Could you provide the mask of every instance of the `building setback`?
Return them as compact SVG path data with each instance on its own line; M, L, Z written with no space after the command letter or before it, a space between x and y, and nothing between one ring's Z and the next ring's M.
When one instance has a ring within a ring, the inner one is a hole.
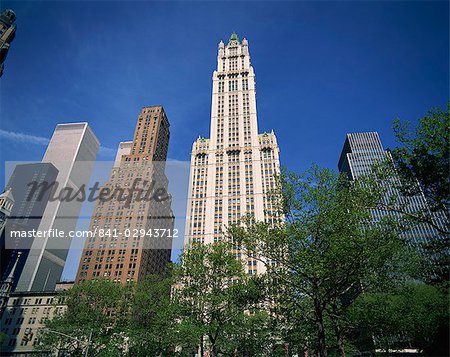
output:
M132 142L120 142L115 162L108 181L100 188L100 192L111 192L108 200L96 200L89 231L93 233L91 237L87 237L80 261L76 281L93 280L101 278L123 283L142 280L147 274L160 274L164 272L167 264L170 260L174 219L171 207L171 198L168 193L164 199L158 202L150 197L142 199L144 193L162 189L167 192L168 181L165 175L165 170L170 132L169 122L162 106L143 107L139 115ZM142 189L142 192L135 192L129 202L119 199L119 191L113 195L116 189L124 189L123 198L128 197L133 186L136 190Z
M46 291L54 289L56 284L60 279L71 242L71 238L68 233L75 230L82 202L78 200L69 200L55 199L48 202L39 225L39 232L48 232L52 229L67 233L65 237L54 237L44 236L34 238L21 274L17 283L16 291ZM75 193L81 187L88 184L99 147L99 142L87 123L69 123L67 124L58 124L49 143L42 162L54 165L58 171L56 181L58 186L54 193L53 197L60 197L61 191L71 187Z
M280 171L279 158L279 150L274 132L258 134L258 127L256 103L255 73L251 65L248 42L245 38L241 42L234 32L226 45L221 41L218 47L217 68L213 74L210 139L200 138L195 141L192 148L186 229L185 230L185 247L195 243L209 243L218 241L228 225L235 223L245 214L252 214L257 221L277 222L280 218L267 199L267 193L275 187L274 175ZM242 257L240 252L236 252L237 256L247 260L247 273L255 274L264 270L263 265L254 259Z

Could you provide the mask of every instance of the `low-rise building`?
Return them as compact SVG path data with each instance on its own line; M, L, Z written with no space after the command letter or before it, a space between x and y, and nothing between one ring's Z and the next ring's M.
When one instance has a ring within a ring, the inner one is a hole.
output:
M1 356L19 356L32 354L35 355L47 355L47 352L39 352L35 348L39 342L39 329L42 328L46 319L51 318L56 314L62 313L66 307L63 300L60 295L60 292L69 289L73 286L73 282L62 282L57 284L55 291L39 292L11 292L0 320L0 324L3 342L0 351Z

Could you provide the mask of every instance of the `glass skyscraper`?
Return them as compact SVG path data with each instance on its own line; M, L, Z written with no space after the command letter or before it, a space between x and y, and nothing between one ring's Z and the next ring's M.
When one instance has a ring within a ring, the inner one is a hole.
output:
M84 185L88 184L99 147L100 143L87 123L70 123L57 125L43 158L42 163L51 163L58 171L56 179L58 186L53 196L58 198L62 191L71 188L76 191ZM17 291L45 291L54 289L62 274L72 239L68 235L64 237L52 237L48 236L34 237L16 288ZM38 228L39 232L48 232L52 230L58 230L66 233L75 230L81 207L82 201L55 199L48 202Z
M340 172L346 173L351 180L355 180L371 173L374 164L384 162L388 162L392 160L390 153L384 149L379 136L377 132L348 133L343 148L339 161L338 166ZM420 194L413 196L406 196L401 193L397 187L400 183L399 178L396 176L386 183L385 192L384 203L400 209L408 213L415 213L427 210L427 204L424 196ZM423 243L427 243L433 238L438 236L438 231L428 224L422 223L413 224L411 223L403 234L403 236L409 244L420 248ZM373 210L372 213L375 221L387 215L400 217L401 213L379 207L380 209Z

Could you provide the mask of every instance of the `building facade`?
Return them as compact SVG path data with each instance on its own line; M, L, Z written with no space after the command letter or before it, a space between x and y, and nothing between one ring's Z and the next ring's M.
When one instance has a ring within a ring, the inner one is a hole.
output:
M16 291L46 291L54 289L56 282L60 280L72 239L68 233L75 230L83 200L63 199L70 188L75 193L82 187L88 184L99 147L99 141L87 123L69 123L67 124L58 124L53 134L43 158L42 162L54 165L58 171L55 188L52 194L53 199L48 202L38 228L40 232L60 231L65 233L65 237L55 236L48 234L33 238L31 246L21 274L17 283Z
M338 165L339 171L346 174L350 180L355 180L371 173L373 165L392 160L390 153L384 149L380 138L377 132L348 133L340 157ZM385 203L392 202L392 198L395 198L395 205L397 205L407 212L412 213L427 210L427 204L423 195L407 196L402 195L396 187L400 183L398 178L394 177L391 183L387 184L386 191ZM402 233L407 242L413 246L419 247L423 244L438 236L438 232L432 227L426 224L413 224L409 229ZM381 208L371 211L375 221L387 216L399 216L399 213L389 212Z
M12 265L15 261L18 252L20 252L20 260L15 270L13 288L14 289L21 274L31 246L32 240L28 238L23 239L11 236L11 231L29 231L33 229L38 229L50 196L50 191L46 191L41 198L39 192L32 192L32 188L29 184L34 182L41 184L46 182L51 183L56 181L58 171L55 166L50 163L32 163L28 164L20 164L16 166L7 183L6 190L14 197L15 203L12 208L10 215L6 223L7 227L0 237L1 257L0 265L1 267L1 278L5 273L9 274Z
M15 37L16 29L15 21L16 17L15 13L12 10L8 9L3 11L0 15L0 77L2 76L4 68L4 63L12 41Z
M109 192L110 199L96 201L88 232L93 232L92 237L87 237L77 273L76 281L93 280L101 278L123 283L142 280L147 274L159 274L164 272L167 264L170 260L174 219L171 207L171 198L167 191L168 181L165 175L165 170L170 132L169 122L162 106L143 107L139 115L132 142L120 142L115 162L108 181L101 187L100 191ZM164 199L158 200L152 198L158 189L166 192ZM124 199L120 198L122 189Z
M7 189L1 194L0 195L0 234L2 234L5 228L7 220L11 215L15 201L12 194L11 189Z
M200 138L195 141L192 147L186 228L185 229L185 247L195 243L206 244L220 240L223 233L230 224L235 223L243 216L247 214L253 215L257 221L277 222L280 218L267 198L268 192L275 188L275 174L280 172L279 149L274 132L259 134L256 103L256 88L255 73L251 63L248 42L245 38L241 41L234 32L226 45L221 41L218 46L217 67L213 74L210 139ZM264 269L262 264L251 258L241 257L247 260L248 274L255 274ZM239 256L241 252L235 252Z
M37 355L48 356L48 352L42 351L40 354L36 348L39 343L39 330L43 327L46 319L52 319L55 315L63 313L67 308L63 298L58 294L62 291L69 289L73 286L73 282L56 283L54 291L14 292L9 294L6 305L0 320L0 331L7 336L0 347L1 355L6 356Z

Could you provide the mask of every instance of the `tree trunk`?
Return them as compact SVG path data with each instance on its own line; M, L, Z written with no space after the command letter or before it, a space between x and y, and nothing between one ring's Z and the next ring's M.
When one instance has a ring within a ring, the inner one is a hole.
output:
M345 347L344 344L344 340L342 330L338 327L337 326L336 331L337 341L338 349L340 357L346 357Z
M216 357L217 355L216 338L213 338L213 336L208 336L210 345L209 348L209 356L212 357Z
M331 304L332 310L332 315L331 313L333 327L335 332L337 343L339 355L341 357L346 357L344 338L344 334L339 318L338 309L337 304L333 303Z
M200 357L203 357L204 355L203 339L203 334L200 338Z
M216 345L214 344L215 345L211 346L211 352L210 356L212 357L216 357L217 355Z
M320 303L315 303L315 310L317 330L318 342L318 357L327 357L326 339L325 334L324 319L323 314L323 310Z
M344 338L344 335L342 327L340 324L339 317L336 306L332 304L332 315L331 313L332 322L335 334L338 348L339 356L342 357L346 357Z

